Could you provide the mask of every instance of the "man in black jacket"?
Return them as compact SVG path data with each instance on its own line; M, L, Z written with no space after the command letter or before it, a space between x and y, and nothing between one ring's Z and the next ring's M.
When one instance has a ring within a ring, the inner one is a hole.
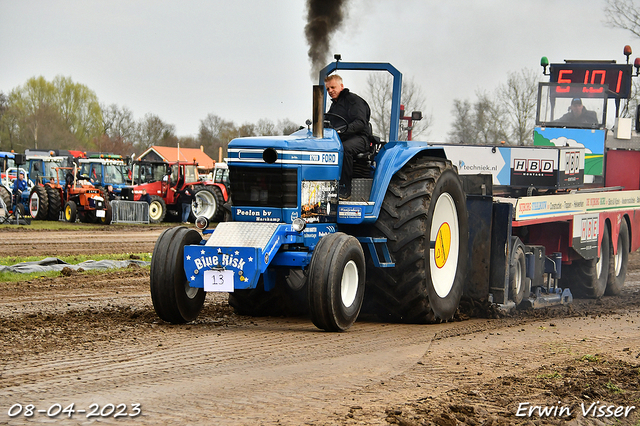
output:
M584 107L580 98L574 98L571 103L569 112L568 112L555 121L564 123L573 124L598 125L599 124L597 115L595 111L588 110Z
M351 181L353 173L353 159L359 153L369 151L369 139L371 135L370 116L370 108L366 101L348 89L344 87L342 79L339 75L333 74L325 78L325 86L332 102L328 113L333 114L327 116L332 125L338 132L343 145L344 154L340 184L340 198L344 200L349 199L351 192Z

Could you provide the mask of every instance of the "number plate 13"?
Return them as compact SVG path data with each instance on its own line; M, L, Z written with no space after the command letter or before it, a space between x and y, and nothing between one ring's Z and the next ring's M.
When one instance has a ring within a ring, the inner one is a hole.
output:
M234 292L234 271L230 270L204 270L204 290L207 292Z

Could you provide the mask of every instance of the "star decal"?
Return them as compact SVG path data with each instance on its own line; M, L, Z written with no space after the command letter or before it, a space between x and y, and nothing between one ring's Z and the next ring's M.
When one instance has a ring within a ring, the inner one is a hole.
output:
M218 254L221 254L222 250L221 252L221 248L218 248L217 250Z
M253 260L253 257L249 257L248 260L250 262L254 261Z
M187 255L186 258L186 260L191 260L191 256L189 255Z
M195 280L195 276L192 275L190 278L190 281L194 281Z
M201 254L204 255L205 254L205 250L201 250Z
M239 256L239 252L237 249L235 252L236 257L238 254Z

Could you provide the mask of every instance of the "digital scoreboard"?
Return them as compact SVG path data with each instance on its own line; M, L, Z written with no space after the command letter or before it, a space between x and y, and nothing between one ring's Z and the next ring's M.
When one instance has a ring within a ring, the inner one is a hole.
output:
M597 85L608 85L608 96L618 98L629 98L631 91L632 65L628 64L605 63L593 62L569 62L561 64L550 64L550 82L559 84L556 89L558 95L564 91L569 92L569 86L561 86L560 84L565 83L569 84L573 83ZM603 90L601 87L593 90Z

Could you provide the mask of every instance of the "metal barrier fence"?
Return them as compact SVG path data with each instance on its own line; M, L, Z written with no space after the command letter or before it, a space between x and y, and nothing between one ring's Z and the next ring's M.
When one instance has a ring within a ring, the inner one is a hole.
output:
M114 200L110 202L112 209L112 223L149 223L149 204L145 202L135 201Z

